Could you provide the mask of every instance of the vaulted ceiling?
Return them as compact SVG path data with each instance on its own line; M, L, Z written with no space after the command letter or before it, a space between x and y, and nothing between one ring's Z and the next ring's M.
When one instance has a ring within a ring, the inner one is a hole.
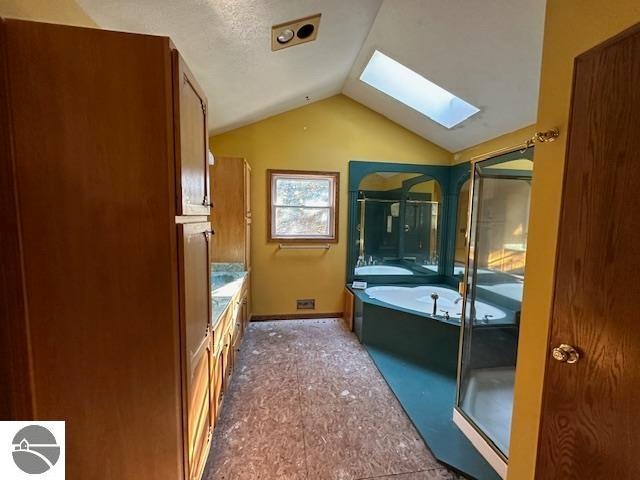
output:
M537 0L332 0L77 0L87 13L103 28L167 35L173 39L206 92L210 107L210 127L213 133L223 132L341 92L429 140L451 151L457 151L533 123L536 115L545 1ZM358 79L374 50L379 50L470 103L480 108L480 112L454 128L447 129ZM271 25L322 12L318 38L313 42L273 52L270 43Z

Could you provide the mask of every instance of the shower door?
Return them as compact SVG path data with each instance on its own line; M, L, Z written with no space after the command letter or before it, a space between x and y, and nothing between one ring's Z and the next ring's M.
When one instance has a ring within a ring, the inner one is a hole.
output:
M521 305L524 282L532 168L532 148L472 163L471 211L468 230L469 240L467 263L464 276L465 292L463 302L462 336L458 377L458 392L454 420L500 474L505 475L509 449L514 379Z

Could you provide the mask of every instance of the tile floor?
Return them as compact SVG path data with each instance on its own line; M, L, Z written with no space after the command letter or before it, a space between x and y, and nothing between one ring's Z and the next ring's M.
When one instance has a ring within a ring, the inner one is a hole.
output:
M250 324L239 354L237 364L214 435L212 448L204 476L205 480L448 480L459 478L439 464L426 447L364 349L353 334L345 330L340 319L262 322Z

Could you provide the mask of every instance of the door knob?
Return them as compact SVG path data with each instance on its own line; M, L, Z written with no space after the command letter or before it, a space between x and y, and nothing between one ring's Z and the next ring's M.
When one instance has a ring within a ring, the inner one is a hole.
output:
M558 361L570 364L574 364L579 360L580 356L579 352L572 346L567 344L561 344L560 346L553 348L552 353L553 358Z

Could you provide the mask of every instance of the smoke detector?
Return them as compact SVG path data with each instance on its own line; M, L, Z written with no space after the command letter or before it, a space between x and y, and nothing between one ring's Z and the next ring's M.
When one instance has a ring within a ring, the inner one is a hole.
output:
M321 14L318 14L273 26L272 28L271 41L272 51L280 50L292 46L312 41L317 38Z

